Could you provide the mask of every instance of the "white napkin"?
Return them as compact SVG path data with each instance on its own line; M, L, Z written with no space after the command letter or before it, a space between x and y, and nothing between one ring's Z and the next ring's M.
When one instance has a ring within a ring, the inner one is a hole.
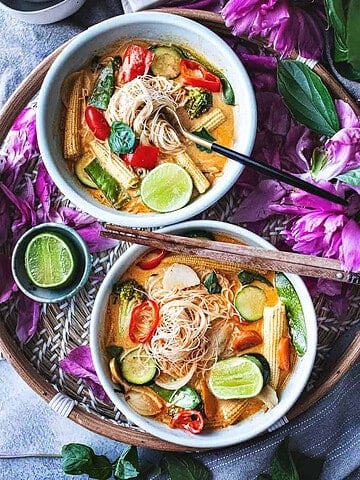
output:
M121 0L122 5L125 13L129 13L156 7L164 6L167 4L172 3L161 0Z

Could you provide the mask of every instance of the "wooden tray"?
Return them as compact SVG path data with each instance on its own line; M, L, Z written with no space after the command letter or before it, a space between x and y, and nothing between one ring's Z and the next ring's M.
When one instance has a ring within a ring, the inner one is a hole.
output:
M0 305L0 350L27 384L46 401L50 402L60 391L77 402L68 417L88 429L117 441L153 449L172 451L188 451L192 449L166 442L150 435L128 422L119 412L96 400L82 382L62 375L58 375L58 368L54 370L54 366L59 359L72 348L86 342L91 306L98 285L90 283L76 298L76 308L73 300L64 304L47 306L42 315L37 333L31 341L22 348L15 335L16 316L11 302ZM316 374L312 381L315 386L301 396L297 403L287 414L287 419L292 420L305 411L326 394L357 360L360 354L360 331L354 338L342 356L338 358L332 370L324 375L322 369L326 356L323 352L329 350L340 334L351 326L353 318L357 318L359 309L358 302L349 308L348 316L332 326L321 329L321 320L319 340L320 347ZM0 141L3 142L16 117L37 93L48 70L55 59L65 46L59 48L42 62L22 83L8 101L0 113ZM195 10L159 9L163 11L180 14L201 22L219 34L230 34L219 15ZM204 217L220 220L226 220L234 206L234 191L231 191L216 207L204 213ZM337 96L358 107L354 101L323 67L319 66L318 71ZM94 256L94 268L102 264L105 274L107 269L127 245L101 256ZM315 300L316 313L320 316L326 306L326 301L322 296ZM59 346L55 340L59 335L59 329L68 329L66 340ZM270 224L267 231L270 240L271 228ZM70 323L68 316L72 316Z

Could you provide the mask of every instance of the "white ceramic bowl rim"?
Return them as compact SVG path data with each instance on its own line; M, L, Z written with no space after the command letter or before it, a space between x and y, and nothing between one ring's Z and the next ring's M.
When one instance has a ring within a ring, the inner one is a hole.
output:
M286 274L298 292L305 314L307 333L307 351L304 357L298 359L295 369L286 386L278 405L265 413L260 413L236 425L209 433L203 432L197 435L193 435L181 430L172 429L154 420L138 415L128 405L114 390L114 386L105 372L104 358L99 347L99 342L102 335L101 324L98 319L103 318L105 309L102 300L107 301L113 285L127 267L140 255L145 251L146 247L132 246L116 261L109 271L102 284L95 299L90 326L90 345L95 368L100 381L112 402L120 409L129 420L151 434L169 442L195 448L217 448L233 445L250 439L267 430L284 416L296 401L303 390L309 378L315 359L317 340L317 330L316 317L312 300L303 281L297 275ZM276 249L270 243L251 232L240 227L223 222L205 221L190 221L160 229L159 232L179 232L187 230L203 229L218 232L225 232L233 235L252 245L270 249Z
M251 83L246 71L240 60L227 44L212 31L194 21L177 15L160 12L139 12L111 18L91 27L77 36L60 54L54 62L45 79L39 95L37 115L37 127L39 146L47 169L62 193L81 209L102 220L112 223L125 225L133 227L157 227L181 222L201 213L221 198L234 184L244 168L241 164L231 160L227 161L223 175L215 183L207 193L201 195L181 209L167 213L132 214L128 212L119 212L112 208L102 206L79 188L74 189L70 184L75 182L71 177L65 178L57 161L49 161L52 157L51 146L52 137L49 124L51 119L49 105L53 101L54 87L59 81L59 76L73 56L100 37L106 39L106 33L115 29L121 33L121 26L130 26L135 29L137 25L157 25L164 29L169 29L173 26L173 31L166 31L167 42L176 29L177 35L184 34L184 43L186 43L186 35L198 38L201 43L207 42L216 46L217 54L227 64L236 66L236 76L231 83L234 89L238 94L236 100L241 106L242 117L239 121L243 122L235 144L241 145L241 152L250 155L255 139L257 118L256 111L256 102ZM197 50L201 51L200 45Z

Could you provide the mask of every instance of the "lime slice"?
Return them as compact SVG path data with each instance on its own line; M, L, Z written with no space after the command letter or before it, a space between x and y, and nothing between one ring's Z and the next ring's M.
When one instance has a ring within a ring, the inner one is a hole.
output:
M210 369L209 387L213 394L220 399L241 399L254 397L259 394L262 389L264 384L262 371L256 363L244 357L235 356L218 362Z
M72 252L66 241L55 233L41 233L34 237L29 243L25 252L25 268L30 280L38 287L49 288L57 288L66 285L71 279L75 271L75 264Z
M140 191L142 200L145 205L152 210L163 213L177 210L185 206L190 200L193 189L192 179L185 169L174 163L163 163L152 170L146 175L142 182Z

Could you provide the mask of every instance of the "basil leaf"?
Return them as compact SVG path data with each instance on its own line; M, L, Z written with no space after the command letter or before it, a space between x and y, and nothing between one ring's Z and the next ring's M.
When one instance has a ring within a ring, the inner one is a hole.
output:
M117 460L114 471L114 475L117 480L126 480L131 479L138 478L140 474L139 469L139 462L137 448L133 446L129 446L122 454L121 457Z
M91 478L101 480L106 480L112 476L112 466L108 458L102 455L95 455L94 451L89 446L73 443L62 446L61 454L63 458L62 468L65 473L75 475L86 474L90 476Z
M169 452L164 455L163 459L165 463L167 470L171 480L210 480L210 473L208 469L201 463L189 454L186 454Z
M317 458L309 457L302 453L294 451L292 453L294 462L298 471L300 479L313 480L319 480L323 467L325 460L324 458Z
M110 346L106 346L106 352L107 352L109 356L117 358L119 358L123 352L123 348L119 346L115 345L108 345Z
M213 142L215 139L207 130L206 128L202 128L201 130L192 132L195 135L199 137L209 141L209 142ZM208 152L206 153L211 153L211 149L209 149L201 145L196 144L196 147L201 151Z
M268 474L260 474L259 476L258 474L257 480L272 480L272 477Z
M347 184L354 186L360 186L360 167L355 169L347 171L346 173L337 176L336 178Z
M277 449L274 456L271 467L271 472L272 480L300 480L298 473L289 448L289 439L287 436L280 444Z
M113 62L111 61L106 65L104 66L100 72L95 84L93 91L88 101L88 105L90 105L102 110L106 110L109 104L109 102L114 90L114 75Z
M347 20L347 35L348 57L348 61L355 70L360 70L360 37L359 33L360 15L360 0L351 0L348 7Z
M346 30L346 19L342 0L325 0L324 4L329 24L333 27L334 33L334 42L335 46L334 57L335 62L347 61L348 55L348 51L346 39L347 35Z
M311 69L304 64L298 61L288 60L280 60L278 63L277 82L279 91L293 116L300 122L315 132L332 137L339 129L339 122L334 103L329 92L318 75L314 73Z
M269 286L269 287L273 287L273 284L265 277L255 272L243 270L238 273L238 277L242 285L247 285L255 281L259 281Z
M219 293L220 293L222 289L218 281L217 275L213 270L212 272L208 274L205 278L203 282L204 286L205 286L210 294Z
M315 148L313 151L311 159L311 172L313 179L314 177L315 179L322 169L326 166L328 159L327 155L325 151L319 148Z
M132 152L135 146L136 140L135 134L131 128L126 124L120 121L116 121L112 123L110 135L108 141L111 151L117 154L124 154Z

